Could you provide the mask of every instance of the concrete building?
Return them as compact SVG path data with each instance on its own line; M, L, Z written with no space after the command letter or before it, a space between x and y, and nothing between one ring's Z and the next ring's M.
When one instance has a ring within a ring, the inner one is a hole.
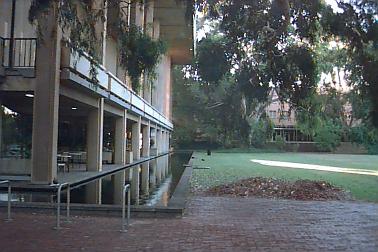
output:
M0 104L3 108L3 121L0 116L0 148L2 155L0 159L0 176L18 176L35 184L45 185L61 181L60 177L69 170L81 169L86 172L101 172L105 164L123 165L144 158L168 152L170 148L170 139L173 128L171 120L171 69L173 65L190 63L193 55L193 22L187 18L185 5L175 0L146 1L132 0L129 9L129 21L142 28L149 36L167 41L168 51L162 57L156 69L157 77L151 87L147 85L141 90L132 90L127 72L119 63L117 35L111 33L110 20L115 18L114 14L105 12L105 22L99 21L95 30L103 36L98 45L101 51L100 63L96 67L98 84L94 83L90 75L91 60L85 53L79 54L69 49L63 41L65 35L59 27L57 18L52 10L48 13L43 27L44 41L38 39L36 28L28 22L28 16L31 0L2 0L0 4ZM25 122L25 134L18 137L23 144L9 142L3 133L6 127L5 114ZM135 197L140 186L139 173L141 173L143 188L147 186L144 179L148 178L150 169L144 166L127 176L115 179L122 180L133 180L132 187ZM99 201L98 188L92 194L94 201ZM103 4L103 0L94 0L95 4Z

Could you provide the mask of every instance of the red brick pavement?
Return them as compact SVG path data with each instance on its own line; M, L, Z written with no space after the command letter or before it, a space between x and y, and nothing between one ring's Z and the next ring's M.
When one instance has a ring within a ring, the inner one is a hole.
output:
M250 198L194 197L189 205L187 214L181 219L132 219L132 225L127 233L119 233L120 219L112 217L74 217L73 222L69 224L63 223L64 230L59 231L53 230L55 219L54 215L23 213L19 212L14 214L14 220L9 223L0 220L0 251L6 252L11 251L360 251L378 251L378 204L346 202L305 202L282 200L273 200ZM0 218L5 218L4 207L0 213Z

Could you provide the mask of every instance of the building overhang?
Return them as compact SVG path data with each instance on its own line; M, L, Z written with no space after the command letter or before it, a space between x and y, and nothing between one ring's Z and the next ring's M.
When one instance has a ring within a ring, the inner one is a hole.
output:
M161 0L155 1L154 12L154 17L160 22L160 38L168 43L168 53L171 58L172 64L182 65L191 63L194 55L194 44L193 17L193 13L190 15L187 14L187 7L184 1L174 0Z

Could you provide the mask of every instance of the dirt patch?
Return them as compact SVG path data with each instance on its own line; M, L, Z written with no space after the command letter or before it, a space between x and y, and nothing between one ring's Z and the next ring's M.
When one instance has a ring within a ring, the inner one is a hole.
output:
M214 187L202 193L205 195L214 196L223 196L227 195L235 197L244 197L255 196L267 198L287 199L298 200L350 200L351 198L350 194L344 191L343 189L333 186L327 182L321 181L300 180L293 182L271 178L256 177L256 178L245 179L234 183Z

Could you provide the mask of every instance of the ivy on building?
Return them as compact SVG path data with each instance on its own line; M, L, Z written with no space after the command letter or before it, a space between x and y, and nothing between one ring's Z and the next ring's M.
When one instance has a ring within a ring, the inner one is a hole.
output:
M161 40L155 40L146 34L138 27L134 25L127 27L121 22L119 31L120 59L120 64L125 67L131 80L133 90L139 90L141 83L140 78L142 74L148 75L150 83L156 76L155 68L162 54L166 53L167 47L166 43Z
M62 1L48 0L33 0L29 12L29 22L36 24L39 39L43 41L43 21L54 8L58 19L58 23L64 34L69 36L63 38L73 53L85 53L92 58L90 74L93 83L97 84L97 70L101 57L101 42L103 38L103 33L98 31L95 26L101 23L105 23L106 19L105 13L108 9L116 7L120 9L119 16L117 24L111 24L115 32L119 42L119 48L120 62L121 66L125 68L132 82L132 86L134 90L139 90L142 83L139 78L144 74L148 77L150 81L156 78L155 68L159 61L161 56L166 52L167 48L165 43L160 39L155 40L151 38L140 29L134 25L129 25L125 22L127 13L125 9L132 1L118 0L114 0L104 1L100 4L96 5L94 0L85 0L81 1L69 0ZM138 0L142 3L146 3L149 0ZM42 22L37 21L42 20Z

